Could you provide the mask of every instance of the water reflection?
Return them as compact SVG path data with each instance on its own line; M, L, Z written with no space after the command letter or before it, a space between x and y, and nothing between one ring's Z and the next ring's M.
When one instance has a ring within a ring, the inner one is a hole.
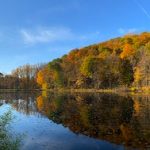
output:
M150 139L150 99L147 97L137 97L112 95L100 94L87 94L65 95L60 95L50 94L46 96L38 96L37 101L38 110L43 113L55 122L60 123L67 127L74 132L84 134L93 137L110 141L118 144L122 143L127 146L138 147L145 147L149 145Z
M7 93L0 93L0 105L5 104L11 104L13 108L20 112L25 114L27 115L38 114L38 110L36 104L36 98L38 94L37 93L25 92L27 93L21 92L13 92L9 93L5 92Z
M22 94L6 94L0 94L1 98L0 103L9 103L18 111L24 113L28 115L35 115L39 114L39 112L47 117L51 120L58 124L62 124L64 127L68 127L72 131L77 134L82 134L90 137L108 141L115 144L120 145L124 145L124 147L129 148L148 149L150 145L150 96L132 95L102 94L94 94L80 93L76 94L52 93L44 93L40 95L35 95L30 93Z

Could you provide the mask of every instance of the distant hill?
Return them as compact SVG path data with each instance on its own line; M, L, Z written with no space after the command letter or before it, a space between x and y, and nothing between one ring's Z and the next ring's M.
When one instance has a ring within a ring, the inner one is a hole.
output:
M37 82L41 85L43 89L66 88L87 88L102 89L122 87L127 87L132 86L141 87L150 86L150 33L146 32L139 34L130 34L101 43L88 46L83 48L71 50L69 54L65 55L62 57L54 60L50 62L38 72L37 77Z

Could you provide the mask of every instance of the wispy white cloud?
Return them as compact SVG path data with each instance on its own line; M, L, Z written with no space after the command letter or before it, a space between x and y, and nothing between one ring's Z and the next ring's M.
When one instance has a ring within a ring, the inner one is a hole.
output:
M66 28L40 28L33 30L21 29L20 32L23 39L26 44L30 44L43 43L52 42L61 41L73 38L74 35L72 33L70 29Z
M136 28L119 28L118 31L119 34L125 34L134 33L138 31L138 29Z
M32 45L42 43L51 43L65 41L85 41L97 39L100 37L100 33L99 32L95 32L87 34L80 34L74 33L71 29L62 27L57 27L49 28L39 27L41 28L29 29L25 29L25 28L20 30L20 33L23 40L25 44L30 44Z

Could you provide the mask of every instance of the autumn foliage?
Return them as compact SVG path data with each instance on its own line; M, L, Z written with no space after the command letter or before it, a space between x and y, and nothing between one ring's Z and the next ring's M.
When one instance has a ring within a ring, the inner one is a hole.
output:
M101 43L70 51L70 53L58 59L55 59L40 70L37 75L37 81L42 87L54 89L57 88L97 88L95 89L104 88L114 88L122 86L149 86L150 84L150 33L145 32L140 34L130 34Z

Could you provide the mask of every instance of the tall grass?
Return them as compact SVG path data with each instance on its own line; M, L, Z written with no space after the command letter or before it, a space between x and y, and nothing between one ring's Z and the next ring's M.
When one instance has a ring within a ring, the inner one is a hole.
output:
M13 118L11 111L9 111L5 113L1 116L0 117L0 150L18 150L19 148L20 142L20 138L18 135L17 137L11 133L9 132L10 128L10 123L12 122Z

